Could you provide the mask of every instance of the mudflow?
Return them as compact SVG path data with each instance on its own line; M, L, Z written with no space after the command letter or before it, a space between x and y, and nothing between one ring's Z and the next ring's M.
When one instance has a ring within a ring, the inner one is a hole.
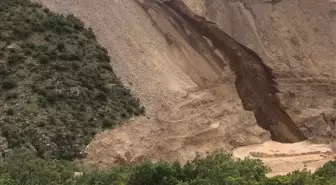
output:
M136 118L123 126L98 134L93 142L86 149L88 156L84 162L88 165L100 167L135 163L147 158L184 162L194 158L197 153L203 156L210 152L221 148L233 153L235 157L253 157L260 158L273 169L272 175L287 173L292 170L306 167L313 170L332 158L333 154L329 145L336 135L335 128L335 84L336 32L335 28L336 10L335 2L324 0L291 0L287 1L233 0L173 0L169 1L149 0L61 0L35 0L55 11L75 14L94 30L100 43L107 49L113 61L111 65L122 80L141 100L148 109L147 117Z

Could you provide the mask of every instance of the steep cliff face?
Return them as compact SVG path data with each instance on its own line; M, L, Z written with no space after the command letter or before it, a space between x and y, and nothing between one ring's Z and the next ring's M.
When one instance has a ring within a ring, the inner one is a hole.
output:
M258 0L245 1L233 0L184 0L186 7L165 1L146 0L102 0L98 1L82 0L37 0L55 11L75 14L94 30L99 41L107 48L112 60L113 67L124 83L129 86L148 108L148 118L138 118L131 123L97 135L95 140L88 146L86 163L100 166L136 162L147 156L155 159L178 160L183 161L193 158L197 152L203 155L207 152L222 148L229 150L238 146L260 143L270 139L286 142L296 142L306 138L319 143L329 143L335 129L335 63L336 53L334 4L325 0L262 1Z

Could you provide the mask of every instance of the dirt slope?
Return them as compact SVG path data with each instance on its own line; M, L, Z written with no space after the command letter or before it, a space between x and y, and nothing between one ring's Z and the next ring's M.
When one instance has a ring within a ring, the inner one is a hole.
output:
M87 150L88 156L86 160L88 164L102 166L136 162L148 156L156 160L160 159L185 161L194 158L197 151L202 155L219 148L231 149L239 146L262 143L270 138L270 134L258 126L253 113L245 110L234 83L236 76L229 66L228 58L213 48L213 44L194 34L190 34L188 28L173 24L180 20L171 21L171 15L155 7L144 9L136 0L102 0L98 1L82 0L34 0L42 3L55 11L74 14L92 27L102 45L106 47L113 61L112 65L125 84L131 87L148 109L148 118L141 117L119 128L98 134ZM335 128L335 60L336 56L335 33L335 5L325 0L293 0L276 3L256 0L247 1L225 0L185 0L186 4L196 13L214 22L232 38L256 52L267 66L271 68L278 84L281 106L310 141L328 144Z

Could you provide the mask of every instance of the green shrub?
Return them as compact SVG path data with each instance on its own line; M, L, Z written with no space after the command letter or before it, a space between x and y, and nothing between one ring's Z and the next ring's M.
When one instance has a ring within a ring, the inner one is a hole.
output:
M49 101L45 100L47 99L43 97L39 97L38 100L38 105L42 108L46 108L48 104L47 102Z
M5 100L16 99L18 97L18 93L16 92L6 92L5 95Z
M44 32L45 30L44 26L39 22L31 22L32 31L35 32Z
M42 64L48 64L49 62L49 57L47 56L42 54L42 56L41 54L38 58L38 62Z
M33 53L31 49L27 48L26 47L23 51L26 56L32 55L32 53Z
M106 99L108 99L106 94L104 92L100 92L96 95L96 99L99 101L103 101L104 102L108 100Z
M5 57L5 53L2 51L0 51L0 59L3 59ZM1 40L1 36L0 38Z
M14 27L13 31L14 35L15 36L19 39L26 39L32 34L32 30L28 27L16 26L18 27Z
M9 55L7 59L7 63L10 65L19 64L17 63L22 63L24 61L25 57L23 55L15 53L13 53Z
M35 43L33 42L27 41L29 42L25 42L25 46L33 50L35 50L37 47Z
M71 14L70 13L67 17L67 20L73 23L74 28L78 30L83 30L84 28L84 23L73 15Z
M12 79L6 79L2 81L2 88L7 90L12 89L16 87L17 87L18 84Z
M14 115L15 112L14 109L10 108L9 107L6 111L7 115L11 115L10 116Z
M47 8L43 8L43 10L45 13L49 13L50 11L51 10Z
M64 51L65 47L65 46L64 42L59 42L61 43L57 43L57 49L60 51Z
M95 39L96 38L91 27L88 28L88 29L84 31L84 35L89 39Z
M111 128L116 125L115 121L111 119L106 118L103 120L102 127L105 129Z

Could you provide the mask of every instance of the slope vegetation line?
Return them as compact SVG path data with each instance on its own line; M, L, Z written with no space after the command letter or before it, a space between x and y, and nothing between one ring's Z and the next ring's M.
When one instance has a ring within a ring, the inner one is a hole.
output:
M181 27L189 28L183 30L193 29L193 31L208 39L213 43L211 44L223 54L228 61L230 67L235 73L237 77L236 78L235 83L237 91L242 101L245 110L253 111L257 120L259 125L263 128L270 131L274 140L282 142L297 142L307 139L298 128L294 122L285 111L281 109L280 104L276 96L278 91L275 87L276 83L271 69L263 63L260 57L255 52L240 44L233 39L223 31L218 28L214 23L208 21L204 18L194 14L184 3L178 0L166 1L162 2L158 1L150 1L146 0L144 4L158 3L168 9L171 9L174 13L170 18L177 19L184 19L185 25L181 25Z

